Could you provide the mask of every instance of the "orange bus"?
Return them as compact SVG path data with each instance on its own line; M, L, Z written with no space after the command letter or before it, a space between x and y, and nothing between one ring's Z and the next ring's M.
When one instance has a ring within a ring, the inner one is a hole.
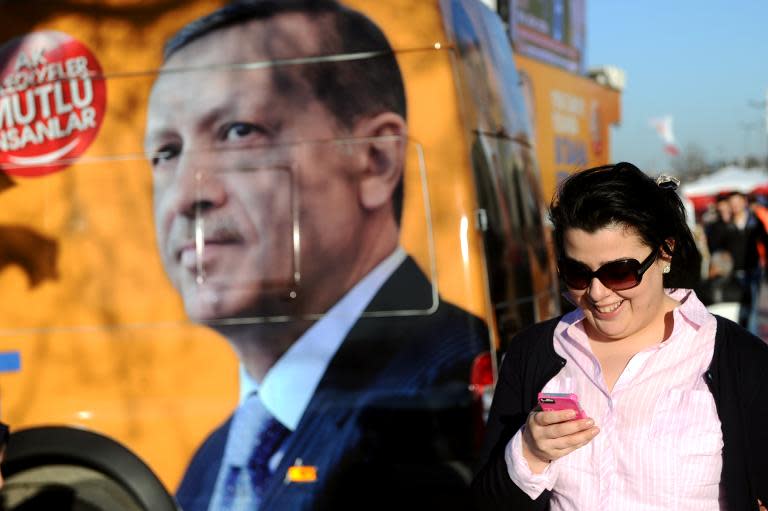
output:
M610 160L610 127L620 122L620 94L625 82L624 71L614 66L594 67L587 69L585 56L587 27L585 0L559 0L555 2L544 2L520 0L498 1L498 7L505 15L534 139L541 178L543 200L548 203L551 199L558 183L575 170L607 164Z
M611 163L610 146L610 127L619 123L621 118L620 103L621 83L612 85L600 83L593 78L571 72L533 58L517 54L515 60L522 81L535 140L537 158L541 171L541 183L544 200L549 201L553 195L557 184L565 177L577 170ZM614 68L609 67L595 72L601 77L607 74L624 74Z
M224 508L224 500L255 499L274 509L337 508L380 483L387 491L375 497L452 508L464 506L470 466L482 431L482 403L491 388L496 349L518 328L559 313L558 287L544 223L544 204L526 107L504 25L496 14L476 0L411 0L314 2L316 10L270 12L278 2L118 0L87 2L3 1L0 31L0 282L0 416L13 430L5 465L4 509L194 510ZM274 450L254 461L273 418L284 431ZM258 426L249 417L252 397L259 399Z

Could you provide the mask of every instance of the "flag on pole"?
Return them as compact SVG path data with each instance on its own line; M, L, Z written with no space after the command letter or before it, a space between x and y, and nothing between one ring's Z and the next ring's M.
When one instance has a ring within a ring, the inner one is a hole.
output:
M672 156L677 156L679 153L679 149L675 142L672 125L673 121L671 116L662 116L664 117L655 118L650 121L651 125L657 132L664 144L664 148L665 152Z

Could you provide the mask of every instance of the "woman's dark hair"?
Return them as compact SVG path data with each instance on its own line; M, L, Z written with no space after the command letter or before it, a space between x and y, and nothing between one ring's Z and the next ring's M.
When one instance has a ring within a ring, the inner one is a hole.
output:
M569 229L580 229L590 233L611 225L623 226L637 233L646 245L652 249L659 248L671 257L671 271L664 275L663 286L670 288L695 288L699 282L701 257L687 223L685 208L671 181L665 180L659 183L630 163L622 162L581 171L570 176L560 185L551 205L549 217L554 226L555 249L559 260L564 257L564 234ZM668 240L673 240L673 246L668 245Z

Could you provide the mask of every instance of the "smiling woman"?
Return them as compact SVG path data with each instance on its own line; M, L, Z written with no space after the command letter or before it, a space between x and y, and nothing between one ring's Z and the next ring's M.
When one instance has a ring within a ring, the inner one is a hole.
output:
M685 219L685 210L671 180L660 184L627 162L585 170L573 175L562 184L550 208L559 272L577 309L563 316L532 327L513 338L503 364L490 413L483 464L473 484L483 509L721 509L719 496L725 494L729 509L754 509L768 497L768 476L757 464L768 456L763 439L768 428L767 414L743 411L768 408L768 386L761 374L768 363L768 346L736 324L710 314L690 288L700 259ZM538 392L576 394L588 417L581 419L569 411L543 411L535 405ZM740 389L762 387L746 397ZM742 445L759 446L748 451Z

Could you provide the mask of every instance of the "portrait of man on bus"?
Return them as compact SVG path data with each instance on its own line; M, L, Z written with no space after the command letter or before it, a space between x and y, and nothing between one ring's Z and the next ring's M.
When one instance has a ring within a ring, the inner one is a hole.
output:
M417 425L419 420L431 424L440 406L454 411L466 394L473 358L489 346L483 321L436 296L432 283L399 244L407 138L406 92L395 53L380 28L363 14L332 1L251 1L232 3L185 26L165 44L163 66L151 90L144 146L152 167L156 233L164 268L182 299L189 319L214 329L228 340L240 359L240 406L198 449L176 494L184 510L228 509L236 502L250 509L288 509L325 506L338 509L378 484L381 498L399 499L423 484L425 501L460 505L461 489L444 461L456 436ZM287 484L286 473L298 465L312 467L313 475L308 483Z

